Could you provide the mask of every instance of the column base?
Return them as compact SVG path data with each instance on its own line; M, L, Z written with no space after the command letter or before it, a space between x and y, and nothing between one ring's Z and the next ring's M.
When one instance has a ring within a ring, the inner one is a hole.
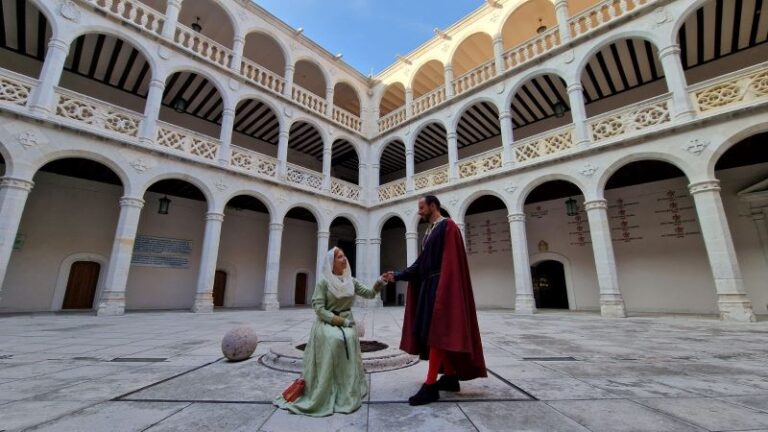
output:
M51 110L48 108L43 106L35 105L34 105L30 107L30 109L31 113L36 115L45 117L51 114Z
M267 311L275 311L280 309L280 304L277 298L277 294L265 294L264 298L260 306L260 310Z
M125 299L123 294L119 293L104 293L97 309L97 316L119 316L124 314L125 308Z
M531 295L517 295L515 303L515 313L523 315L531 315L536 313L535 298Z
M153 140L151 138L147 137L139 137L139 143L146 146L152 146L155 144Z
M602 294L600 297L600 302L601 316L604 318L626 318L626 314L625 305L622 296L619 294Z
M720 319L724 321L745 322L756 322L756 317L753 311L751 301L747 299L744 294L737 294L733 295L719 295L718 304L718 308L720 312Z
M687 111L680 112L674 114L674 118L677 120L685 121L694 119L697 113L693 110L689 110Z
M577 141L575 145L578 148L586 148L590 146L590 142L588 139L586 140Z
M206 292L204 293L199 293L196 295L195 302L191 310L195 313L213 313L213 300L211 292Z

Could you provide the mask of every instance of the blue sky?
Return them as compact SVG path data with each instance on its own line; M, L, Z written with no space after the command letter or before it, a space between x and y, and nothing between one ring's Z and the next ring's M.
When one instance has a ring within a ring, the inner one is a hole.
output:
M394 62L396 54L407 54L434 35L433 29L437 27L444 29L481 5L482 1L474 0L256 0L255 2L294 28L303 27L306 35L333 53L343 53L343 59L365 75L379 72Z

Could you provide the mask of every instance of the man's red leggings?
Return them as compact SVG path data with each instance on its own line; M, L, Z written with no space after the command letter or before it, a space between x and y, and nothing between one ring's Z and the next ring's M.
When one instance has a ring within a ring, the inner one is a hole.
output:
M432 384L436 383L438 374L442 365L443 371L446 375L455 375L456 371L450 363L446 355L446 351L436 348L430 348L429 357L428 374L427 372L426 384Z

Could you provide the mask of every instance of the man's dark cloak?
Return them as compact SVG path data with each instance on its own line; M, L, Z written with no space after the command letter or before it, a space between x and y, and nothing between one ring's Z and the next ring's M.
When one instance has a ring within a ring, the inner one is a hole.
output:
M469 380L487 376L466 255L459 227L450 219L445 219L435 226L427 239L423 249L415 263L405 270L396 274L396 279L408 281L408 286L402 336L400 347L403 351L428 359L429 349L433 347L446 351L447 360L456 370L460 380Z

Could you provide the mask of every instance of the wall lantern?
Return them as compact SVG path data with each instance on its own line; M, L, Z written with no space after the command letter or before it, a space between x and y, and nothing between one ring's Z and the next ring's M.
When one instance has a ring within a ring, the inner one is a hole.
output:
M539 24L540 24L536 31L539 35L540 34L546 31L548 27L542 24L542 20L543 19L539 18Z
M561 118L565 115L566 109L566 105L559 101L555 103L553 107L555 115L557 118Z
M192 30L193 30L199 33L202 29L202 27L199 23L200 19L199 17L196 17L196 22L192 23L191 26Z
M567 213L568 216L572 217L577 215L578 213L578 208L577 201L571 197L569 197L569 199L565 201Z
M159 199L159 200L158 214L165 215L169 214L168 213L169 207L171 200L167 198L167 195L162 198Z
M172 105L172 107L175 111L179 113L183 113L185 112L188 105L188 101L180 96L178 96L173 100Z

